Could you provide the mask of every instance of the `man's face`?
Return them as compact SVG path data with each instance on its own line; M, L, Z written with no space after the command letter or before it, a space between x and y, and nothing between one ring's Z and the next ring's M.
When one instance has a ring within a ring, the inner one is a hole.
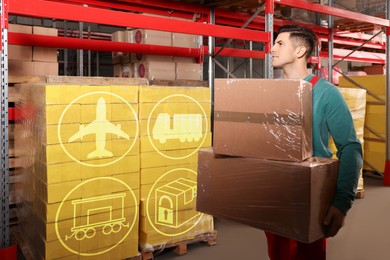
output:
M271 50L272 58L272 66L275 68L283 68L287 65L292 64L297 59L296 50L297 49L294 45L290 38L290 33L288 32L283 32L278 35L273 46Z

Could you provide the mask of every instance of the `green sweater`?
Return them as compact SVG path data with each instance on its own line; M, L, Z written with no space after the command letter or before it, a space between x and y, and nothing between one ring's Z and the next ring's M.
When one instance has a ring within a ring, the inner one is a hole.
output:
M346 213L351 207L355 197L361 166L362 168L362 146L356 135L351 114L343 97L338 89L331 83L321 78L314 87L312 96L313 102L313 126L312 130L313 142L313 156L331 158L333 154L328 145L330 136L332 136L337 148L337 156L339 160L339 169L337 183L337 190L332 205ZM315 75L309 75L304 80L309 81Z

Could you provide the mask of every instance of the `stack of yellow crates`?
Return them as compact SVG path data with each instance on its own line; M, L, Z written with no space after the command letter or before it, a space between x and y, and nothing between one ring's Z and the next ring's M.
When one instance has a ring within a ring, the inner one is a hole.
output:
M141 146L141 186L140 219L140 242L141 248L178 242L192 239L198 235L213 231L213 217L196 211L198 149L211 146L210 117L211 112L210 89L201 87L165 87L149 86L140 88L139 103L140 134Z
M24 116L16 131L19 149L28 151L20 155L24 166L21 177L22 181L18 187L18 194L22 199L20 211L22 233L33 251L34 259L82 258L105 259L123 259L138 256L139 197L140 177L138 106L138 86L93 86L42 84L33 85L29 84L20 86L21 102L17 104Z
M350 109L358 139L359 139L364 148L364 126L366 110L366 90L362 89L350 88L339 88L339 89L345 100L349 109ZM364 187L363 177L361 169L358 185L358 191L363 191ZM335 145L333 140L330 140L330 147L334 154L333 158L337 158L336 155L337 149ZM361 196L363 195L358 195Z
M385 89L386 75L371 75L369 76L351 76L351 79L367 89L367 96L366 111L364 135L365 142L364 147L364 163L363 167L365 170L383 173L384 171L386 159L386 126ZM358 87L343 77L340 77L339 87L357 88Z

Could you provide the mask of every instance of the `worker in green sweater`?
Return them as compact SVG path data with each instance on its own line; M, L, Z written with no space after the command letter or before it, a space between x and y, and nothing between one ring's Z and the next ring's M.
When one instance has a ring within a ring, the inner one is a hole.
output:
M351 207L355 197L360 170L362 166L362 147L356 135L351 114L342 95L334 85L327 81L307 72L307 62L317 43L317 38L314 32L307 28L296 25L285 25L279 28L277 37L271 50L273 67L282 69L285 79L302 79L312 83L313 87L312 91L313 117L312 133L313 137L313 156L331 158L332 154L328 144L331 135L337 147L337 156L339 160L339 169L335 196L323 222L326 233L325 237L334 237L343 225L347 212ZM326 259L326 238L307 244L266 232L268 247L268 253L271 260L321 260Z

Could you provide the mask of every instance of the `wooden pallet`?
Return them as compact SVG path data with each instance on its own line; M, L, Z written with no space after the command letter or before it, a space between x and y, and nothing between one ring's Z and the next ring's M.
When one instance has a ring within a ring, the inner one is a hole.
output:
M178 242L173 243L169 243L157 245L153 245L152 248L142 248L142 246L141 245L141 250L142 260L150 260L154 259L154 255L152 254L155 252L160 252L167 248L174 248L173 251L174 252L178 255L183 255L187 253L188 249L188 245L193 243L202 242L206 243L210 246L216 245L217 231L215 230L210 232L209 232L198 235L195 238Z

